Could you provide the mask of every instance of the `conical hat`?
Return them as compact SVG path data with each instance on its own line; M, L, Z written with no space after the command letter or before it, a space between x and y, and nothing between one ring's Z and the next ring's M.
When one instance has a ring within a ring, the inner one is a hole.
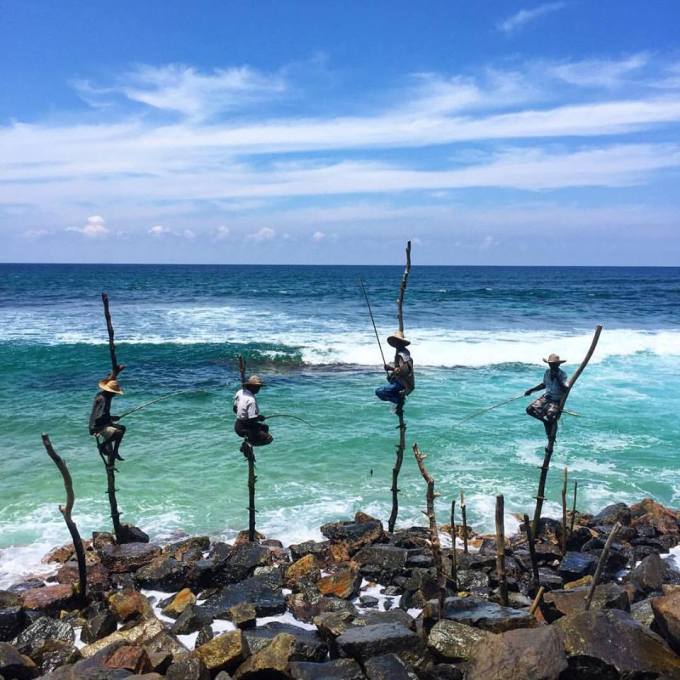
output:
M250 386L263 386L264 384L262 380L259 376L255 375L251 375L246 381L244 384Z
M559 355L552 353L547 357L549 358L543 358L543 362L550 364L556 363L558 364L562 364L566 362L566 360L560 359Z
M400 330L396 330L394 333L387 337L387 341L391 346L396 347L395 342L398 344L405 345L405 346L410 344L410 341L405 338L404 333Z
M125 394L123 390L119 385L116 379L110 378L108 377L98 382L98 385L101 390L121 395Z

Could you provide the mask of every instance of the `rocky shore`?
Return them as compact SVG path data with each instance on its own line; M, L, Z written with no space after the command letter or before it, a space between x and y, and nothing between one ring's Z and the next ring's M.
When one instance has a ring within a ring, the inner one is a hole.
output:
M299 680L503 679L680 678L680 563L668 555L680 542L680 513L647 499L632 506L613 504L596 515L577 515L563 555L561 522L542 519L536 549L543 596L533 615L529 610L536 593L526 536L522 532L506 540L505 557L510 607L501 607L496 574L496 539L471 533L469 554L456 547L457 591L450 582L441 618L433 555L427 528L402 528L389 535L380 521L359 512L354 519L321 526L324 541L285 546L273 539L249 543L241 535L231 544L193 536L164 546L142 541L115 546L111 534L97 533L86 543L89 589L87 602L78 601L78 571L72 546L59 547L44 558L55 565L55 575L48 582L35 578L0 592L0 679L111 680L132 676L181 680L288 678ZM622 525L613 542L589 611L584 600L607 537L617 521ZM443 563L450 576L452 548L444 548Z

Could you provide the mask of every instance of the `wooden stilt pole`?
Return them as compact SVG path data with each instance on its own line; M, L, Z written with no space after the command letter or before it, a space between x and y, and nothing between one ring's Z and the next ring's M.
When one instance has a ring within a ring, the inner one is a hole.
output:
M77 560L79 577L79 600L84 604L87 597L87 574L85 556L82 540L76 525L72 518L72 511L75 499L71 475L65 462L55 451L47 434L42 434L42 441L48 455L56 465L63 478L66 495L66 506L59 505L59 509L64 519L72 539Z
M570 534L573 534L576 512L577 492L578 486L578 482L579 481L575 480L573 486L573 501L571 517L570 522Z
M248 464L248 479L249 501L248 512L249 510L249 525L248 534L250 543L255 542L256 538L256 529L255 486L257 478L255 472L255 464L256 460L253 448L250 444L246 443L247 452L246 456Z
M612 529L608 537L601 554L600 555L594 576L589 590L585 600L585 611L589 610L598 583L612 543L616 535L621 528L621 524L617 522Z
M468 531L466 513L466 507L464 493L461 489L460 495L461 501L461 514L462 522L463 536L464 554L468 554Z
M562 555L566 554L567 546L568 531L567 522L567 492L568 472L568 468L565 466L563 476L563 485L561 494L562 508L562 526L561 547Z
M495 515L496 535L496 565L501 603L504 607L509 605L508 595L507 578L505 566L505 544L504 521L504 496L499 494L496 498L496 511Z
M533 579L537 587L540 585L540 576L538 568L537 559L535 550L534 539L528 515L524 513L523 519L527 536L527 539L530 557Z
M455 499L451 501L450 528L451 540L452 544L451 551L451 580L453 588L456 592L458 590L457 579L457 565L456 542L455 515L455 506L456 502Z

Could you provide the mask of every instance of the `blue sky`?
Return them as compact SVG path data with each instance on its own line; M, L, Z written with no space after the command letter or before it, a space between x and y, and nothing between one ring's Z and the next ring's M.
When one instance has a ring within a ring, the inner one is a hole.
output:
M400 263L405 239L414 240L414 261L423 264L613 264L678 265L680 257L680 5L673 0L570 0L547 2L226 2L44 2L0 0L0 226L3 261L135 262Z

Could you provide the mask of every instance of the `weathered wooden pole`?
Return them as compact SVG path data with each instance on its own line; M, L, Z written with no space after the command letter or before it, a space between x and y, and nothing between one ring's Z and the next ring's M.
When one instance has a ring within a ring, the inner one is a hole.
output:
M115 378L124 370L125 366L118 364L115 345L115 335L109 308L109 302L108 293L102 292L101 296L104 308L105 319L106 321L109 340L109 349L112 368L111 373L111 378Z
M561 547L562 555L566 554L567 546L568 531L567 522L567 492L568 472L568 468L565 466L563 476L563 485L561 494L562 508L562 526Z
M565 393L559 403L556 417L552 424L548 438L548 442L545 451L544 459L541 469L537 494L535 511L533 521L533 530L534 536L538 536L538 531L545 491L545 487L547 476L557 434L558 424L561 415L572 388L589 362L594 352L603 328L602 325L598 325L595 330L589 349L585 357L567 384Z
M426 506L427 510L424 513L429 521L430 540L432 547L439 591L439 619L441 620L444 615L444 604L446 596L446 578L443 566L442 553L435 513L434 502L437 495L434 490L435 484L434 480L427 470L424 463L426 456L420 452L417 443L414 443L413 450L416 461L422 476L427 484L426 501Z
M84 548L79 532L75 523L72 518L72 512L75 498L71 475L65 462L55 451L47 433L42 433L42 442L48 455L56 465L63 478L66 495L66 506L59 505L59 509L64 519L72 539L77 560L79 576L79 589L78 593L81 603L85 603L87 596L87 573Z
M589 590L585 600L585 611L589 610L595 591L597 585L599 581L602 571L607 559L611 545L616 535L621 527L621 525L618 521L613 527L608 537L601 554L600 555L594 576Z
M573 534L576 512L577 492L578 486L578 482L579 481L575 480L573 486L573 501L571 517L570 522L570 534Z
M248 464L248 482L247 480L249 498L248 511L249 518L248 535L249 542L255 542L256 536L256 517L255 494L255 486L257 478L255 471L255 466L256 460L253 447L247 440L244 440L244 447L243 454ZM246 383L246 364L243 356L239 354L238 359L240 377L242 388Z
M529 610L529 614L533 616L538 608L545 591L544 585L540 587L535 597Z
M468 531L466 515L466 507L464 493L461 489L460 495L461 503L461 513L463 534L463 538L464 554L468 554Z
M456 502L454 498L451 502L450 527L451 542L452 546L451 551L451 580L454 590L458 591L457 578L457 565L456 542L455 515L455 506Z
M527 540L532 570L533 580L538 587L540 584L540 574L538 568L537 559L535 550L534 539L528 515L524 513L523 518L524 524L527 536Z
M392 482L391 486L392 502L392 507L388 523L388 529L390 533L394 531L398 514L398 495L399 491L398 484L398 477L402 466L405 447L406 424L404 419L403 406L403 402L397 406L396 413L398 417L399 440L396 449L395 462L392 471ZM406 247L406 264L404 272L401 279L399 295L397 302L397 314L399 329L403 334L404 329L403 312L403 303L411 268L411 241L409 240Z
M509 605L508 594L507 578L505 566L505 543L504 520L504 496L499 494L496 498L495 527L496 527L496 567L501 603L504 607Z

